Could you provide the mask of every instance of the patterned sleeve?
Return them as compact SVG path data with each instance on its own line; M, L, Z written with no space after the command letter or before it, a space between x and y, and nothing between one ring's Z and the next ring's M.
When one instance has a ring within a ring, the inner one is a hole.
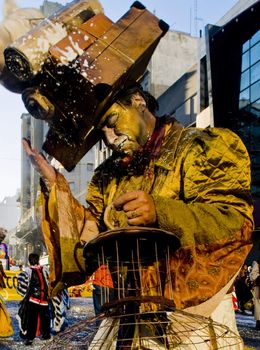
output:
M29 276L27 272L25 271L24 271L20 273L18 277L18 284L16 289L18 293L19 294L23 297L24 297L28 289L29 285Z

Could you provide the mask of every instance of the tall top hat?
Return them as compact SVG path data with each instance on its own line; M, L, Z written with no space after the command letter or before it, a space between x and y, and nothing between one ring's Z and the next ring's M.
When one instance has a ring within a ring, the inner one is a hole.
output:
M28 111L36 118L46 120L49 125L49 130L42 148L48 153L62 163L68 171L72 170L89 149L101 138L101 133L96 127L100 118L119 90L127 86L129 81L136 81L141 78L160 39L167 31L169 26L151 13L140 2L134 2L129 11L114 23L102 13L97 1L85 1L81 0L72 2L55 14L41 22L31 31L5 49L5 59L8 69L21 81L25 82L27 87L22 94L23 101Z

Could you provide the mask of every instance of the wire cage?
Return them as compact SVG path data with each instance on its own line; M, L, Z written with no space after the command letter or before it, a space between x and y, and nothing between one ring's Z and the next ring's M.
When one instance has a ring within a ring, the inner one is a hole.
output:
M173 234L159 229L134 227L108 231L102 234L87 244L84 250L84 256L86 260L86 267L89 275L101 266L106 266L110 272L114 286L112 299L109 286L101 289L102 313L96 317L80 322L64 331L60 336L55 337L53 343L48 345L48 349L61 349L66 345L66 349L115 350L180 349L239 349L240 337L223 325L219 324L211 319L176 309L170 290L168 294L169 298L164 297L165 285L172 285L171 280L172 276L169 266L169 260L180 245L178 238Z
M157 229L134 227L132 228L120 229L108 231L102 234L87 244L84 250L84 256L86 260L86 269L90 274L101 266L106 266L110 272L113 282L114 288L114 296L113 300L109 300L109 292L104 288L102 297L103 303L103 310L112 309L114 313L122 314L125 308L129 309L129 303L136 311L147 310L147 302L154 300L157 305L159 302L165 303L164 290L166 283L170 282L172 277L169 267L170 257L180 245L179 240L171 233ZM170 297L168 301L173 307L173 291L170 291ZM150 305L149 311L157 310L159 306ZM102 285L107 285L105 279Z

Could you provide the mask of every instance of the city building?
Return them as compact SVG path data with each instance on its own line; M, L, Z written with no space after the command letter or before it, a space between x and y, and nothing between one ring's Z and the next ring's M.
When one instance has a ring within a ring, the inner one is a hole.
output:
M14 229L16 226L20 217L20 207L18 202L19 200L20 194L18 193L14 196L10 196L6 197L1 201L0 202L0 226L8 231Z
M206 25L205 30L205 36L200 39L198 59L189 70L159 97L160 109L161 114L174 114L178 120L187 126L207 127L208 126L225 127L234 131L242 138L250 154L252 174L252 193L254 205L255 231L253 236L254 246L248 258L248 264L256 257L260 258L260 239L259 235L260 225L260 194L259 190L260 182L260 132L259 128L260 106L260 25L259 21L260 11L260 1L249 1L241 0L215 25Z
M20 212L20 204L19 206L20 198L20 193L18 193L14 196L9 196L4 198L0 203L0 228L6 230L6 234L5 238L3 242L7 244L8 248L8 253L11 257L15 256L19 256L18 248L19 244L19 240L16 235L16 228L19 221L21 215Z

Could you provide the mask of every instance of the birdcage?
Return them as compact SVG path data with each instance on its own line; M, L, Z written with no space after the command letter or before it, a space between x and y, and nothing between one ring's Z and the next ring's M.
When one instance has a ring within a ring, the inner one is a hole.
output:
M53 344L48 344L48 348L62 349L66 345L66 349L114 350L161 349L197 349L201 350L208 349L239 349L241 339L226 326L217 323L210 318L192 314L175 308L174 299L164 297L164 291L166 284L171 284L171 272L169 268L169 261L171 256L178 248L180 244L178 238L172 233L152 228L132 227L123 229L118 229L105 232L87 244L84 250L84 254L86 261L86 267L89 274L102 265L106 265L111 273L114 285L114 299L109 299L110 293L104 287L102 299L104 303L102 307L102 313L98 316L79 323L70 328L54 339Z

